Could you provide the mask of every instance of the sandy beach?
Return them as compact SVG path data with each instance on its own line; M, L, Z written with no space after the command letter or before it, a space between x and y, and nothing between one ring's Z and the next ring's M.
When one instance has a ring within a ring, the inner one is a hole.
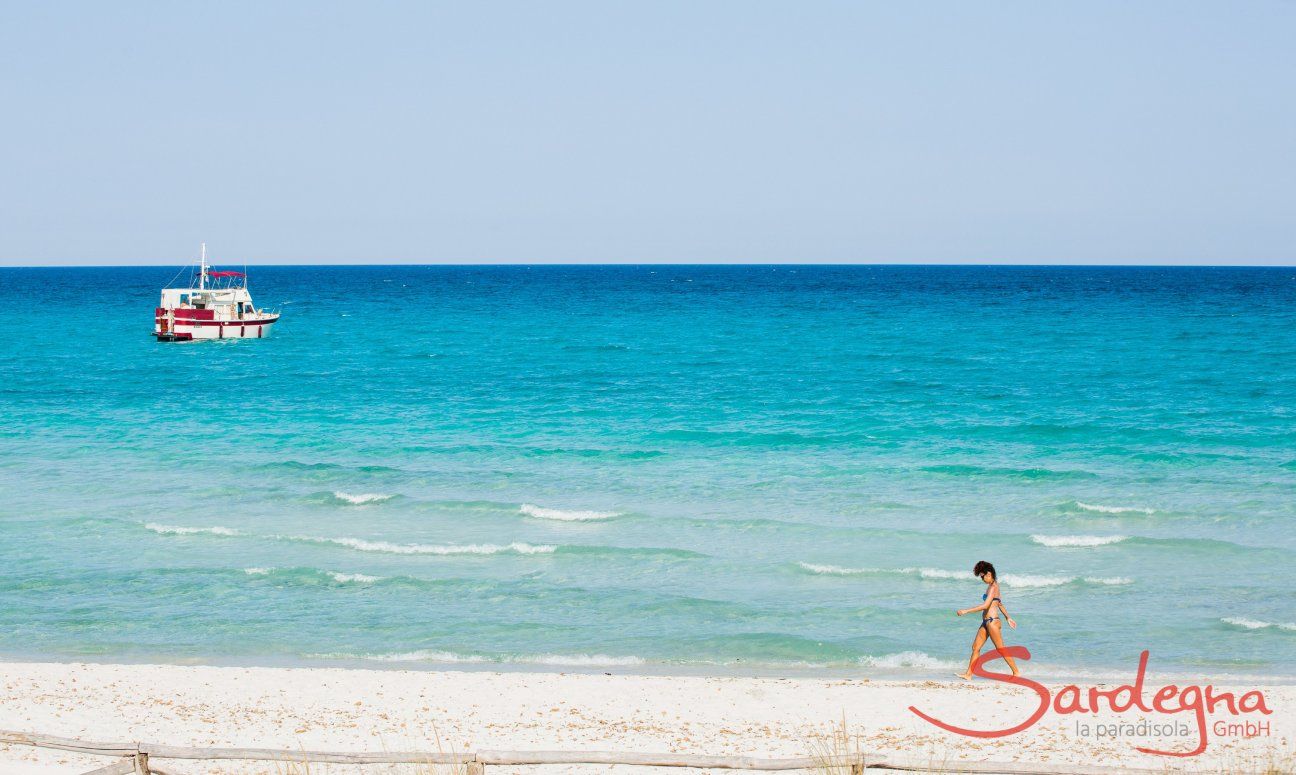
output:
M1205 755L1184 761L1136 753L1130 740L1096 740L1076 734L1077 716L1046 715L1035 727L1012 737L983 740L954 735L935 728L907 710L912 704L950 723L1001 729L1023 721L1039 703L1032 691L990 682L845 680L835 679L617 675L540 672L437 671L28 663L2 663L0 728L101 741L146 741L179 745L345 750L436 750L438 737L443 750L507 749L663 751L779 757L813 756L843 717L865 750L928 758L935 766L951 768L957 760L1062 762L1169 768L1192 772L1234 771L1278 759L1291 765L1296 686L1262 687L1270 709L1271 734L1249 740L1212 735ZM99 757L12 745L0 746L0 772L27 775L86 772L109 762ZM253 773L286 771L283 764L153 761L165 773ZM489 773L599 772L607 767L490 767ZM409 772L397 766L314 765L310 772ZM1168 747L1191 748L1192 739L1162 739ZM1083 716L1083 722L1114 721L1115 716ZM648 772L640 768L618 767L617 772Z

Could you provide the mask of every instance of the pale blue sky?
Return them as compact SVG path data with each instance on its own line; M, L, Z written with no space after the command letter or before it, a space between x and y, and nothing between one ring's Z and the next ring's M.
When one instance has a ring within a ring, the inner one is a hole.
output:
M186 263L205 239L217 258L239 263L714 262L1296 263L1296 2L792 2L456 2L4 3L0 13L0 264Z

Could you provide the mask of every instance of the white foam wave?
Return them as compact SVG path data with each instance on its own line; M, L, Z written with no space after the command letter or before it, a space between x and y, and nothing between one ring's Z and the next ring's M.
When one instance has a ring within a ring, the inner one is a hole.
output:
M355 505L361 505L384 502L397 496L394 495L379 493L362 493L354 494L341 491L333 491L334 497L342 501Z
M520 513L526 516L541 519L564 521L593 521L607 519L618 516L618 512L584 511L572 511L540 507L532 504L522 504L519 509Z
M871 656L860 657L859 662L862 666L887 669L906 668L937 669L956 669L962 664L951 661L938 659L922 652L914 651L907 651L899 653L877 657Z
M1088 535L1050 536L1036 534L1031 536L1032 541L1047 547L1056 548L1097 547L1121 542L1127 540L1128 536L1121 535L1101 536Z
M538 554L553 553L557 547L553 545L538 545L516 542L505 545L489 544L447 545L413 544L398 544L382 541L372 541L355 538L334 538L307 536L276 536L290 540L332 544L342 546L360 551L385 553L419 555L490 555L504 553L527 554Z
M484 657L472 655L462 655L449 652L429 650L417 650L408 652L388 653L327 653L306 655L310 658L338 660L357 660L387 662L429 662L452 663L483 663L489 661Z
M946 580L958 580L965 579L971 576L971 572L959 572L940 569L928 568L903 568L899 572L918 576L925 579Z
M1004 586L1011 588L1043 588L1060 586L1072 583L1078 579L1074 576L1013 574L1004 574L1000 579Z
M384 579L381 577L358 573L345 573L330 571L310 571L314 573L323 573L338 583L372 583ZM269 567L250 567L242 569L244 573L250 576L266 576L275 572L277 568Z
M1108 585L1125 585L1133 583L1133 579L1126 577L1085 577L1084 581L1088 583Z
M1151 515L1155 513L1155 509L1143 507L1125 507L1109 506L1098 504L1091 504L1077 501L1075 505L1080 509L1095 512L1112 514L1135 513L1139 513L1147 515Z
M335 581L339 583L372 583L381 580L382 577L356 573L349 574L329 571L327 575Z
M849 568L838 566L817 564L802 562L797 562L800 567L812 573L826 575L856 575L874 573L879 572L875 569L863 568Z
M223 536L236 536L241 534L236 530L220 526L206 527L191 527L168 525L156 523L148 523L143 526L149 530L160 534L173 535L208 534Z
M543 654L539 655L512 658L506 661L534 664L560 666L622 666L641 665L646 662L642 658L633 656L614 656L599 654L589 655L585 654L569 655Z
M824 575L856 575L889 574L915 575L927 579L970 579L972 574L932 568L911 567L890 569L882 568L854 568L831 565L797 562L801 568L812 573Z
M416 650L407 652L350 654L344 653L314 654L312 658L374 661L383 662L426 662L478 664L487 663L507 663L578 667L603 666L629 666L646 664L644 659L634 656L614 656L599 654L577 654L573 655L547 654L498 657L489 657L478 655L468 655L436 650Z
M1132 579L1125 577L1084 577L1053 575L1027 575L1005 574L1000 578L1004 585L1011 588L1045 588L1066 585L1081 580L1087 583L1113 586L1133 583Z
M1271 628L1289 631L1296 631L1296 623L1279 623L1256 620L1240 617L1228 617L1222 619L1221 622L1251 630L1269 629Z
M893 569L869 568L854 568L798 562L800 567L812 573L824 575L848 575L893 574L912 575L928 580L972 580L971 572L962 572L926 567L912 567ZM1013 574L1004 574L1000 579L1005 586L1015 588L1042 588L1066 585L1081 580L1079 576ZM1094 584L1113 585L1131 584L1133 580L1125 577L1083 577L1083 581Z

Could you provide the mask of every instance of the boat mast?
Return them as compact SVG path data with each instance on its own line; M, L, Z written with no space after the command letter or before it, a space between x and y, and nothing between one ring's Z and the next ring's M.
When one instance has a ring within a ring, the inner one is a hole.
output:
M200 280L199 290L205 290L205 282L207 275L206 247L205 242L201 244L201 257Z

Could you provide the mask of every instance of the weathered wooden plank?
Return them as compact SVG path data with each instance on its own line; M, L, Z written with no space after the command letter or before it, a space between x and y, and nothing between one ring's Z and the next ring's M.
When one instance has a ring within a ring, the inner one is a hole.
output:
M474 759L471 753L453 754L437 752L356 752L297 750L254 748L196 748L141 742L138 749L156 759L223 760L248 760L353 764L401 763L426 764L460 764Z
M441 752L354 752L293 750L258 748L199 748L146 743L112 743L90 742L45 735L0 731L0 743L22 744L106 756L127 757L132 766L137 754L163 759L212 760L245 760L353 764L403 763L472 765L468 769L476 775L486 765L552 765L577 764L642 766L769 771L818 769L825 763L822 758L810 757L774 759L743 756L716 756L666 752L564 751L524 751L486 750L475 753L448 754ZM1093 772L1108 775L1163 775L1163 769L1112 768L1093 764L934 761L868 754L857 757L839 757L832 763L866 770L877 769L920 772L935 769L945 772L1015 775L1088 775ZM104 769L103 773L114 772L119 763Z
M1166 775L1166 769L1126 768L1104 766L1096 764L1077 765L1058 763L986 762L969 762L945 760L925 760L921 761L887 758L881 758L868 760L866 769L883 769L892 771L915 772L965 773L972 775Z
M0 743L19 744L105 756L132 756L139 751L135 743L114 743L85 741L54 736L8 731L0 731Z
M859 757L836 757L830 762L818 757L771 759L740 756L715 756L674 753L635 753L604 751L503 751L484 750L476 752L476 760L484 764L525 765L591 764L775 771L819 769L827 763L845 767L859 762L867 769L881 769L924 772L934 770L953 773L991 773L1007 775L1090 775L1094 773L1117 775L1164 775L1163 769L1132 769L1085 765L1049 764L1010 762L975 762L915 760L878 755L863 755Z
M86 775L132 775L137 772L134 756L105 766L83 774Z
M716 756L676 753L632 753L605 751L519 751L485 750L476 752L476 760L485 764L515 765L570 764L620 764L642 766L681 767L724 769L773 770L808 769L818 767L820 760L814 758L766 759L738 756Z

